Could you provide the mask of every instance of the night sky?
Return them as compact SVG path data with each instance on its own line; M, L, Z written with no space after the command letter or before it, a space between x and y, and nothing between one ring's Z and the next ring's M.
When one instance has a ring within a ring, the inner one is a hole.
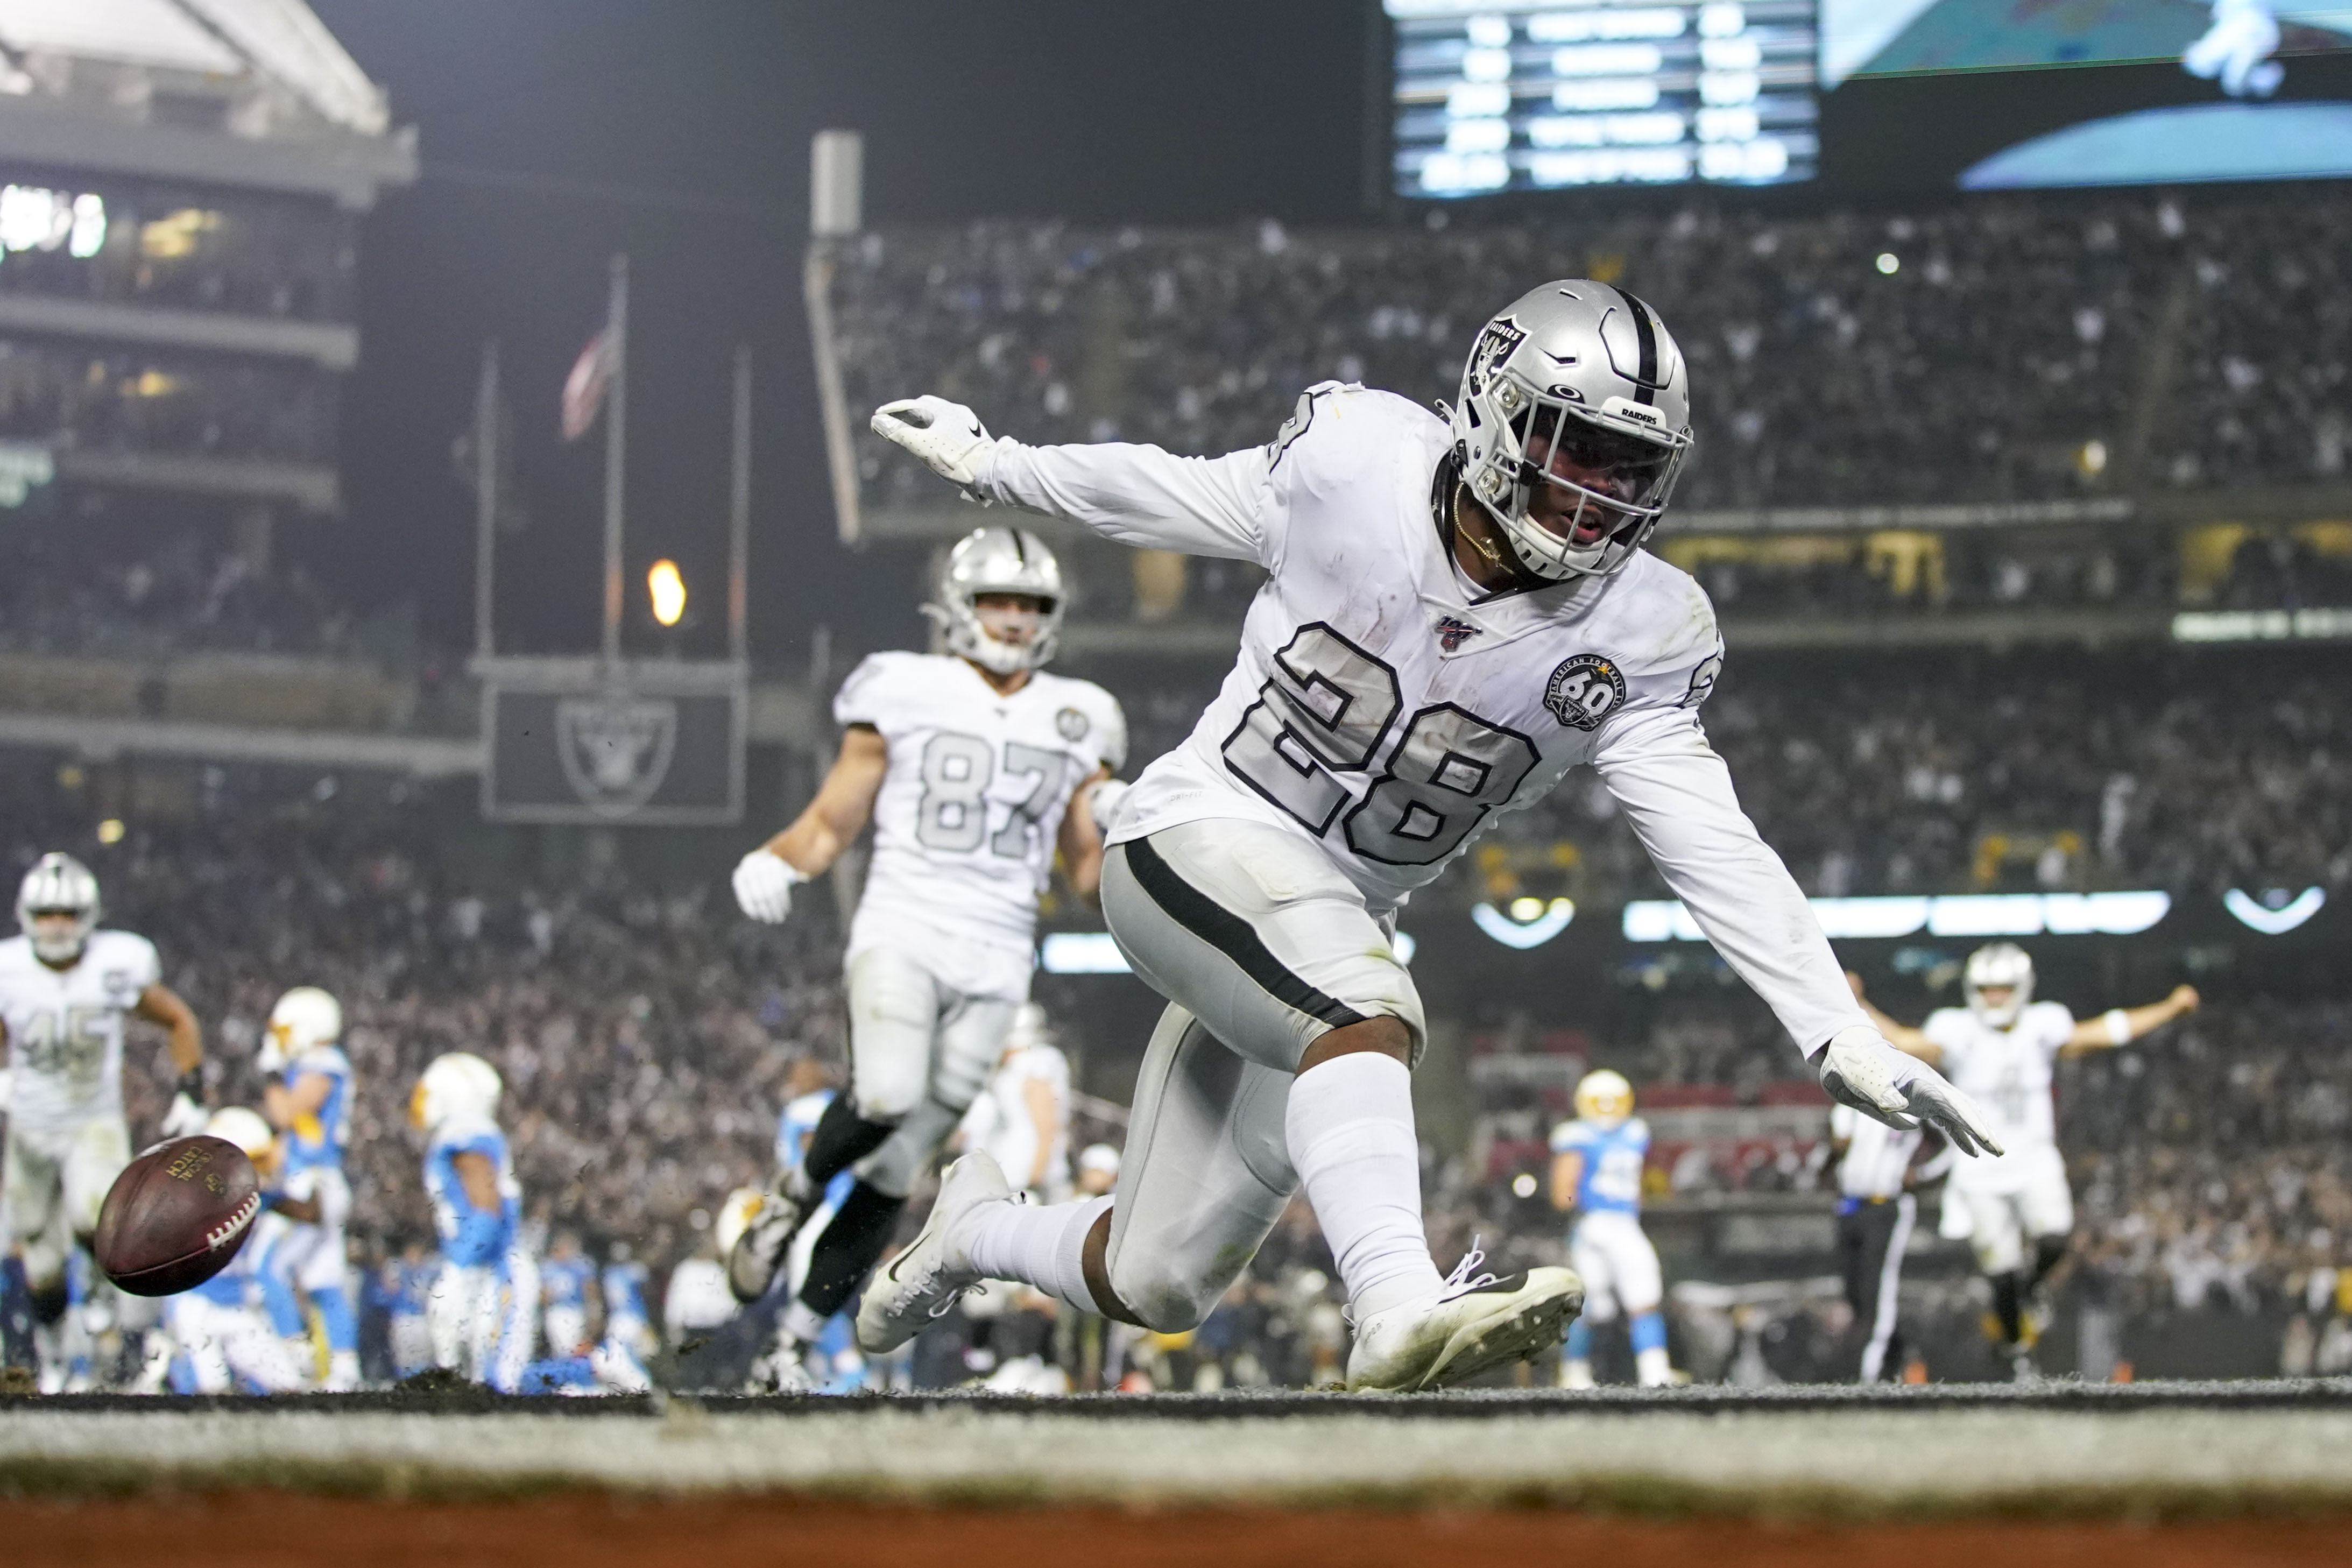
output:
M800 297L810 136L829 126L865 133L868 223L933 223L1005 214L1150 223L1218 223L1270 215L1296 223L1339 223L1360 215L1368 7L1349 0L1191 0L1164 7L1067 3L760 4L743 0L311 0L315 10L418 133L423 178L385 196L362 229L362 364L346 389L341 447L348 515L306 542L346 594L363 605L415 597L432 641L462 648L470 638L472 500L453 476L449 443L468 423L481 342L502 340L530 524L501 547L500 619L519 646L585 651L594 646L601 522L601 434L568 449L555 440L557 387L602 315L606 257L622 248L633 257L629 602L641 604L644 565L663 553L681 560L713 652L722 603L729 353L749 341L761 364L751 604L755 653L768 663L797 658L821 617L851 649L919 637L904 552L850 553L835 545Z

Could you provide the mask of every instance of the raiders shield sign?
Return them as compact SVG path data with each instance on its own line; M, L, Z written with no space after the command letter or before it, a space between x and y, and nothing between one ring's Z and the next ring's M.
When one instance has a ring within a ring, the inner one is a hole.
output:
M625 816L637 810L658 790L668 771L676 749L678 707L673 700L617 695L564 698L557 703L555 715L557 749L565 777L583 805L600 815Z

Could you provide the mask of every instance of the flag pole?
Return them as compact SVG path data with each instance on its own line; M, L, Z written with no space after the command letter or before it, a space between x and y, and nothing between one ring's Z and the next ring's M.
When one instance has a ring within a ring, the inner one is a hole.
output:
M494 584L495 544L501 455L499 450L499 346L495 339L484 344L478 392L474 444L477 461L477 578L475 588L477 657L487 660L494 655Z
M748 658L748 556L751 476L752 362L750 345L739 345L735 352L734 373L733 436L730 492L728 619L730 658L740 667Z
M626 408L628 261L625 255L615 255L611 260L606 353L610 355L604 510L604 585L602 653L608 669L617 669L621 653L621 629L624 598L625 449Z

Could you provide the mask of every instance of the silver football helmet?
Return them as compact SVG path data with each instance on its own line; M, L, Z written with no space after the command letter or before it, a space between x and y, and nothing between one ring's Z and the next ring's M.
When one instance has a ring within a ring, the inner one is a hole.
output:
M941 627L949 650L1000 675L1040 668L1054 657L1066 596L1056 559L1036 534L1011 525L977 528L953 547L942 574L938 601L922 608ZM1036 611L980 611L975 601L991 594L1020 595L1041 601ZM1009 624L1027 624L1032 633L1025 644L1005 641L990 624L1009 629Z
M78 960L103 914L99 886L93 874L79 860L59 851L44 855L21 880L16 910L18 924L39 959L51 964L70 964ZM45 931L37 921L37 915L71 915L70 930L63 934L52 928Z
M1978 1018L1992 1027L2005 1029L2012 1026L2032 998L2035 976L2031 955L2013 942L1990 943L1971 952L1963 970L1962 985L1967 1006ZM1997 1006L1987 1004L1982 995L1984 989L2009 987L2009 996Z
M1610 284L1571 279L1546 283L1514 302L1486 324L1470 353L1451 420L1464 484L1496 521L1526 570L1550 581L1613 574L1626 564L1658 523L1692 445L1687 368L1675 341L1649 305Z

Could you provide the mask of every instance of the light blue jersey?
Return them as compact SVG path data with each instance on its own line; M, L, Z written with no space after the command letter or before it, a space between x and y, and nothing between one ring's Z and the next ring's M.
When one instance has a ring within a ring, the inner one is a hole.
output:
M541 1269L543 1299L549 1310L567 1309L584 1311L587 1304L587 1290L595 1270L594 1263L584 1255L576 1253L567 1257L550 1256L541 1259Z
M1650 1142L1650 1131L1642 1118L1635 1117L1611 1127L1580 1118L1556 1127L1549 1144L1555 1153L1576 1152L1584 1157L1575 1195L1575 1205L1580 1214L1611 1213L1639 1215L1641 1205L1643 1173Z
M306 1050L289 1065L284 1076L289 1089L310 1077L324 1077L330 1083L329 1092L314 1114L301 1116L285 1131L285 1174L289 1175L318 1165L341 1169L350 1141L352 1068L344 1053L335 1046L320 1046Z
M835 1091L828 1089L803 1095L789 1102L781 1115L776 1136L775 1155L779 1170L796 1173L802 1166L806 1148L824 1111L835 1097ZM824 1206L837 1209L857 1180L853 1170L844 1169L828 1183L822 1201Z
M457 1268L503 1269L515 1246L520 1226L522 1204L508 1143L501 1130L486 1116L452 1115L434 1132L425 1158L425 1181L446 1263ZM457 1155L469 1152L488 1157L496 1169L500 1205L496 1211L476 1209L455 1166Z

